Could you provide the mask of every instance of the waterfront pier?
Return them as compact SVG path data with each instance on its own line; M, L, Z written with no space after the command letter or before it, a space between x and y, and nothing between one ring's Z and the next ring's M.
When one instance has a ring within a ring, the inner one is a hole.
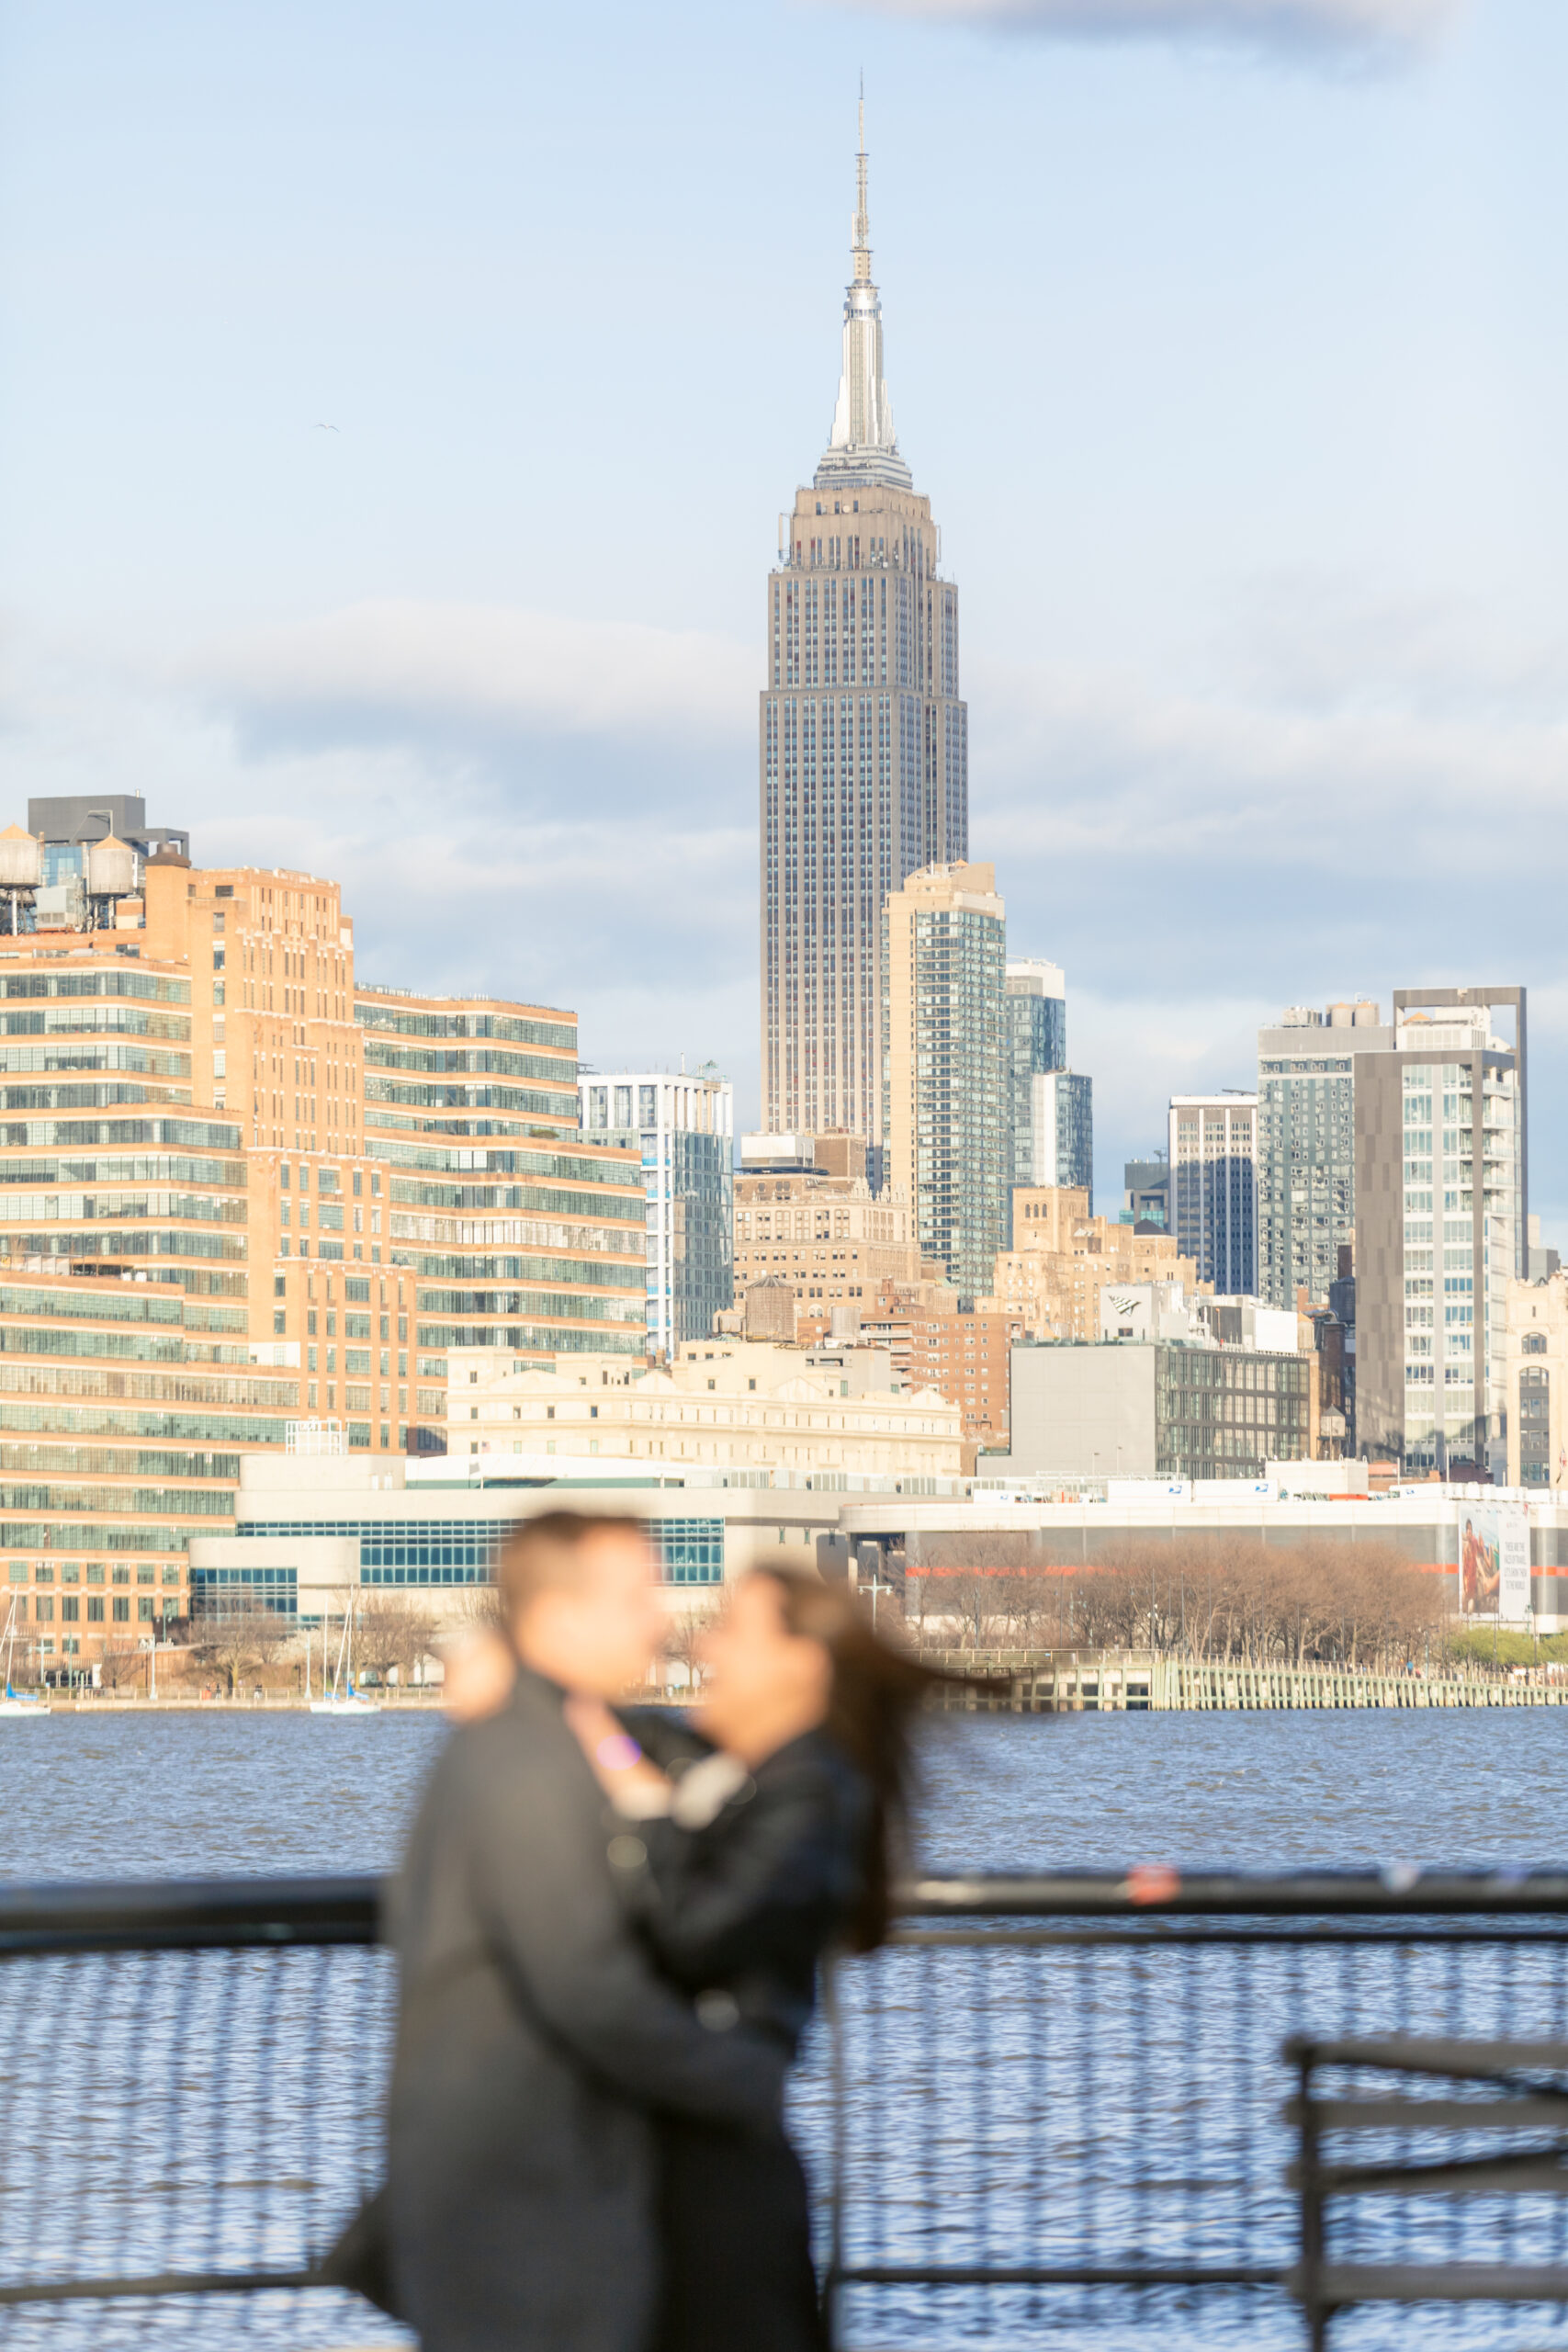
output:
M976 1674L977 1687L950 1689L943 1701L947 1708L964 1712L1058 1713L1114 1712L1220 1712L1557 1706L1568 1703L1568 1685L1534 1669L1522 1676L1450 1670L1391 1673L1333 1666L1262 1665L1131 1656L1021 1659L1003 1653L942 1661Z

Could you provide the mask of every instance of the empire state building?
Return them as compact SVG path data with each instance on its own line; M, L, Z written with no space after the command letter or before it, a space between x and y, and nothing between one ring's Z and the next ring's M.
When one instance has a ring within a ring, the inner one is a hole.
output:
M966 708L959 695L958 591L939 577L940 533L898 448L884 371L881 301L872 274L863 105L851 276L844 306L841 377L829 444L808 487L796 491L793 514L780 516L779 564L767 582L767 684L760 698L763 1126L773 1133L846 1130L877 1141L882 1129L880 940L883 906L913 870L967 857Z

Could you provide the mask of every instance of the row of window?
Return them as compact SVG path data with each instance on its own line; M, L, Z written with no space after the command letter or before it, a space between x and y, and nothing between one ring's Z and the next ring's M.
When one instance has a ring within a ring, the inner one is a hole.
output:
M130 1596L110 1595L108 1613L106 1619L106 1597L85 1595L84 1613L83 1601L73 1595L62 1595L59 1600L59 1619L67 1624L82 1622L126 1623L131 1622ZM177 1600L164 1598L161 1612L153 1597L139 1595L136 1601L135 1622L152 1624L160 1615L169 1619L180 1614ZM40 1625L55 1623L56 1602L52 1595L38 1595L32 1599L31 1622ZM29 1615L28 1600L18 1598L14 1605L17 1626L26 1625Z
M56 1579L67 1586L85 1581L89 1585L103 1585L106 1581L105 1563L37 1560L32 1565L32 1580L39 1585L52 1585ZM7 1580L11 1586L27 1585L29 1572L28 1560L13 1558L7 1563ZM138 1562L134 1580L140 1585L151 1585L159 1580L160 1572L151 1562ZM130 1566L116 1562L107 1572L107 1581L119 1586L131 1582ZM178 1585L181 1573L178 1564L164 1562L161 1573L163 1583Z
M359 1541L362 1583L422 1584L490 1581L496 1555L517 1522L510 1518L396 1527L355 1521L251 1521L240 1522L234 1531L239 1536L271 1540L331 1539ZM660 1556L667 1583L717 1583L723 1580L724 1521L716 1518L671 1518L649 1523L648 1532ZM197 1579L220 1573L213 1570L192 1570L193 1592ZM222 1571L254 1577L262 1571Z

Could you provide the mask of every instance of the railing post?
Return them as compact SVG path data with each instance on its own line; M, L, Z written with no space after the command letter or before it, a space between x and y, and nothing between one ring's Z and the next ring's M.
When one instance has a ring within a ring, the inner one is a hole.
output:
M841 2017L836 1961L830 1952L824 1957L821 1968L821 2002L829 2053L829 2093L831 2119L829 2256L821 2293L822 2313L828 2352L838 2352L839 2332L840 2279L843 2266L843 2218L846 2194L847 2130Z
M1301 2046L1298 2052L1300 2147L1299 2170L1301 2213L1301 2297L1308 2324L1311 2352L1325 2352L1328 2313L1322 2301L1322 2273L1324 2258L1323 2194L1316 2108L1312 2097L1314 2052L1311 2043Z

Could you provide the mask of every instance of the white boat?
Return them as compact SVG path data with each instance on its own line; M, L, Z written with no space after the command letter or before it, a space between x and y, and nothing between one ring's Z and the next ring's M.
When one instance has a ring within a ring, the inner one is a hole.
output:
M322 1675L323 1695L320 1700L309 1699L310 1713L332 1716L353 1715L373 1715L381 1712L376 1704L361 1696L355 1690L353 1679L352 1634L354 1611L352 1603L345 1611L343 1632L330 1695L325 1694L325 1646L323 1634Z
M5 1674L4 1679L4 1696L0 1698L0 1719L16 1720L47 1717L51 1711L41 1696L21 1696L13 1690L11 1679L12 1658L15 1645L17 1605L14 1597L10 1605L4 1638Z

